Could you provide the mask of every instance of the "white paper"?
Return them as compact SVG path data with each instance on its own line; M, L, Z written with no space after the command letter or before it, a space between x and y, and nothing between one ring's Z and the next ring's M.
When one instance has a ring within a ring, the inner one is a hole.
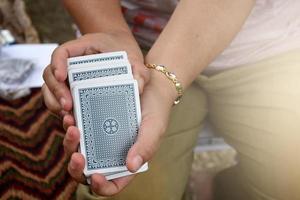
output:
M29 60L33 62L35 66L33 71L30 75L22 84L18 86L19 89L24 88L26 88L41 87L44 82L42 77L43 71L47 65L51 64L50 63L52 53L54 50L58 45L56 44L15 44L17 45L6 46L1 48L1 55L0 53L1 58L5 59L10 58L14 58L25 59ZM16 89L18 88L13 88Z

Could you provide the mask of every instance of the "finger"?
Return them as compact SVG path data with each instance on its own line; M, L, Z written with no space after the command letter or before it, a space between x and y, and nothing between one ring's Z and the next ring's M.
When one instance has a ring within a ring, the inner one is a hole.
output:
M70 91L67 85L63 82L58 82L55 78L49 66L44 70L43 77L47 86L50 91L54 96L59 103L62 109L66 111L70 111L72 107L72 99Z
M91 178L91 187L94 192L99 195L106 196L111 196L116 194L120 192L125 186L129 184L129 182L133 179L134 175L124 177L116 179L109 181L107 181L103 175L97 174L93 174Z
M67 130L70 126L74 126L75 124L75 120L73 116L74 115L69 114L65 114L63 118L63 126L64 130L68 131Z
M132 172L136 172L144 163L150 160L158 148L162 136L165 130L163 127L165 127L165 125L160 125L161 123L160 121L156 119L158 117L148 117L150 118L145 117L142 121L137 140L136 142L130 149L127 156L126 163L128 170Z
M68 171L69 173L77 182L84 183L86 182L86 180L83 174L83 172L85 161L83 155L79 153L74 153L71 157L71 159L68 166Z
M78 128L74 126L70 126L67 130L66 134L63 141L63 145L66 153L69 154L76 152L78 148L80 138L80 134Z
M90 55L98 53L100 53L100 51L92 47L88 48L86 48L84 54L85 55Z
M44 102L47 108L52 112L58 115L60 114L61 108L60 104L59 103L54 96L50 91L46 84L43 84L42 89L42 91Z
M87 34L86 36L82 36L81 38L67 42L55 49L55 50L52 55L51 60L51 65L52 71L56 79L61 82L65 81L67 78L67 58L72 57L84 55L87 53L89 54L94 53L96 52L96 48L92 48L95 46L94 40L90 39L90 38Z

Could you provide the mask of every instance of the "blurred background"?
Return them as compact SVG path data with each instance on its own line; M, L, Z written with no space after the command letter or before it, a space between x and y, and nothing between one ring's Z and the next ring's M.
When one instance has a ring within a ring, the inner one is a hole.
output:
M64 154L62 143L64 132L59 119L49 113L43 103L40 88L42 84L42 72L50 60L50 56L56 46L76 37L76 27L62 6L59 0L44 1L28 0L0 0L0 20L1 38L0 67L0 150L1 157L0 166L0 199L75 199L75 194L77 183L71 179L67 172L68 157ZM212 191L212 181L215 174L220 171L235 165L235 151L213 132L208 123L204 129L200 131L198 144L195 150L194 161L186 194L188 198L197 200L210 199Z
M24 0L25 5L26 7L26 11L31 20L33 25L37 31L39 36L40 41L46 43L61 43L76 38L74 28L72 24L72 21L68 14L64 9L62 5L60 0L42 1L28 0Z

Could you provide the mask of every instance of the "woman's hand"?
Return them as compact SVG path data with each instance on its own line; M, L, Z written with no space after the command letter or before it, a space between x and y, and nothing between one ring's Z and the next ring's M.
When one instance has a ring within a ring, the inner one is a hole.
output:
M130 45L131 42L126 41L126 36L102 34L92 34L84 36L79 39L66 43L56 49L52 56L51 64L45 69L44 76L45 83L43 87L44 100L48 108L53 112L63 116L64 127L67 131L63 144L67 153L72 154L68 169L71 176L79 182L84 183L85 179L83 171L85 161L81 153L77 153L79 141L79 131L75 124L74 116L71 114L72 104L72 98L66 82L67 78L67 58L70 57L102 52L123 50L127 51L130 62L133 68L134 78L138 81L140 93L141 93L142 121L137 141L133 147L129 151L126 162L129 170L134 172L140 168L143 164L151 159L158 147L162 136L168 124L168 116L174 99L168 86L173 87L168 80L157 72L153 71L152 80L144 89L144 85L148 82L150 75L150 71L144 65L143 57L140 51L135 47ZM117 179L108 182L102 174L93 174L91 180L91 188L97 194L107 196L113 195L121 191L130 181L135 176L129 176ZM166 84L166 88L161 86Z
M97 33L84 35L78 39L65 43L57 48L52 55L51 63L44 71L43 77L45 81L45 83L42 88L45 103L49 110L58 115L65 116L72 111L72 99L70 91L67 85L67 58L71 57L80 56L104 52L110 52L123 50L127 52L130 64L131 62L134 77L138 82L140 93L142 93L144 85L146 84L149 79L149 73L144 65L144 61L142 53L130 32L120 31L121 32L107 33ZM65 121L64 126L66 128L71 125L74 125L74 118L69 114Z
M173 102L176 97L176 90L170 81L160 73L152 70L151 80L149 82L145 87L141 98L142 120L138 135L137 141L131 148L128 153L126 161L127 168L132 172L137 171L143 164L151 159L157 150L167 127L169 115ZM70 126L67 131L64 141L65 150L73 154L70 162L68 168L69 173L73 176L73 178L79 182L84 182L85 179L83 174L83 170L85 162L83 155L79 153L73 153L77 151L79 142L79 130L74 126ZM134 176L129 176L107 181L103 175L99 174L93 174L91 178L91 189L97 194L103 196L111 196L120 192L123 188L127 186Z

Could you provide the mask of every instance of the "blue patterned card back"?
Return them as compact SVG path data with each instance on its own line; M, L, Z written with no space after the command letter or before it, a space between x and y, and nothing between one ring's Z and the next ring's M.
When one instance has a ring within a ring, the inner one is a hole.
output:
M125 51L117 51L119 52L114 52L95 54L82 56L74 57L68 59L68 67L72 67L76 66L87 65L89 66L94 63L113 62L121 61L123 60L127 60L127 55Z
M126 66L119 66L121 67L116 67L99 69L89 70L77 72L73 72L71 76L72 82L75 81L87 80L89 79L105 77L118 75L127 74L129 73L128 70Z
M78 90L82 125L83 132L87 166L87 170L91 170L105 168L125 166L127 153L130 148L134 143L138 132L138 118L136 104L136 93L135 86L132 82L127 84L117 85L99 86L87 88L82 88Z

